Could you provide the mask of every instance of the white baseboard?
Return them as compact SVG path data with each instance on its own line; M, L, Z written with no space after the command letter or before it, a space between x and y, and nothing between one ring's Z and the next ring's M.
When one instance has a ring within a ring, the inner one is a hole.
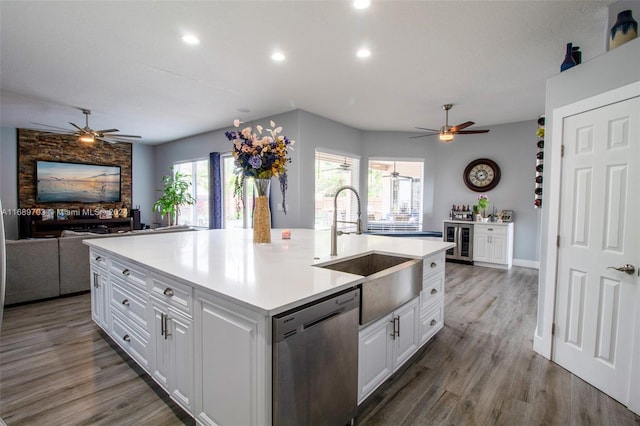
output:
M538 261L527 260L521 259L513 259L512 265L522 267L534 269L540 269L540 262Z

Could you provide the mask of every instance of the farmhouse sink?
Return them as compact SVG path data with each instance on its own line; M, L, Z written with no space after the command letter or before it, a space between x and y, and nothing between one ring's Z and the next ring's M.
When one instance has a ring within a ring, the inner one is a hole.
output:
M331 263L320 264L316 266L337 271L349 273L366 277L361 286L361 297L360 324L364 325L384 316L403 304L418 296L422 288L422 281L423 263L421 259L414 259L393 255L374 253L367 254Z

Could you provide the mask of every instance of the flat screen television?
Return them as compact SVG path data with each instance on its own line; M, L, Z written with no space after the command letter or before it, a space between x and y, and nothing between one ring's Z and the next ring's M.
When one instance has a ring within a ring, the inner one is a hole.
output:
M36 200L40 203L67 202L98 203L121 202L121 167L117 166L46 161L36 161Z

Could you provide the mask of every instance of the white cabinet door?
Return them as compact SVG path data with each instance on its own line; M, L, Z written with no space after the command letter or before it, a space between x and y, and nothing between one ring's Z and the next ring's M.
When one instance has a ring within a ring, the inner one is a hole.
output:
M192 321L169 308L168 328L170 334L168 341L172 341L171 348L171 356L172 364L170 386L170 393L173 399L189 412L193 413L193 396L194 392L193 369L193 332Z
M507 252L506 237L502 235L493 235L491 238L491 244L490 251L491 249L490 260L491 262L501 264L507 264Z
M417 350L420 342L419 296L412 300L395 311L362 329L359 334L358 387L359 393L357 402L361 402L382 383Z
M110 298L108 289L109 285L108 274L102 269L92 264L90 268L91 278L91 293L92 319L102 328L107 332L110 332L109 319L109 308Z
M151 370L153 379L167 391L169 391L169 378L171 366L171 355L170 346L165 339L165 317L167 310L167 306L162 303L158 303L155 299L151 298L151 304L153 315L150 330L150 336L152 351L152 361Z
M419 306L418 304L419 298L416 298L395 311L393 315L396 320L396 324L397 329L393 339L394 351L394 369L400 366L417 350L419 343Z
M474 245L473 260L480 262L490 262L489 234L479 231L477 225L474 237Z
M270 378L271 355L265 344L265 319L237 306L232 310L226 307L225 303L208 294L197 293L195 308L195 387L194 416L199 424L212 425L253 425L270 423L270 406L267 410L266 380L268 368Z
M394 368L393 345L389 343L390 335L393 329L392 324L392 315L390 314L367 327L359 334L359 392L358 401L361 402L380 384L390 375Z
M187 411L192 413L193 377L193 352L192 321L188 318L152 297L151 302L153 317L151 325L152 365L152 377L169 393L171 397Z

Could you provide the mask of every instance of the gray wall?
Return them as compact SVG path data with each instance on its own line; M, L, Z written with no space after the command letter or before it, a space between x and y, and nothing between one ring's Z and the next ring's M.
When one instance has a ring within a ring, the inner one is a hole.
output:
M11 240L18 238L18 219L17 215L13 214L17 208L18 197L17 194L17 129L2 127L0 130L0 164L1 168L0 175L0 197L2 200L2 207L8 214L4 216L5 238Z
M153 222L154 217L150 208L156 200L156 195L153 189L155 187L153 179L155 175L155 150L154 146L133 143L132 148L132 207L140 206L142 223L149 224Z
M478 194L468 189L463 182L463 172L468 163L478 158L488 158L497 162L501 170L501 180L497 187L486 193L490 201L489 210L514 210L514 259L538 261L539 246L540 209L534 209L534 184L536 160L537 126L536 120L522 122L491 126L489 133L456 137L453 143L447 144L435 143L433 151L435 156L435 183L434 214L425 222L425 229L442 230L442 220L447 218L452 204L475 204Z
M287 216L275 206L273 213L273 227L314 228L314 161L316 148L362 157L360 183L363 208L367 205L366 187L368 159L375 157L394 158L400 160L422 159L425 163L423 201L423 221L425 230L442 230L442 221L447 218L451 204L473 204L478 194L467 189L462 180L462 172L468 163L477 158L488 157L499 163L503 177L497 188L487 194L497 209L512 209L515 216L515 232L514 259L527 261L533 265L538 261L539 245L540 210L533 208L537 120L493 126L489 135L459 136L452 144L441 144L433 137L410 139L415 134L402 132L362 131L303 110L297 110L244 124L254 126L259 123L264 126L272 119L283 128L283 134L296 141L289 166L289 188L287 192ZM174 162L207 157L210 152L230 152L230 144L223 132L232 128L231 124L226 128L156 146L156 184ZM281 203L280 191L274 179L272 190L275 203Z

